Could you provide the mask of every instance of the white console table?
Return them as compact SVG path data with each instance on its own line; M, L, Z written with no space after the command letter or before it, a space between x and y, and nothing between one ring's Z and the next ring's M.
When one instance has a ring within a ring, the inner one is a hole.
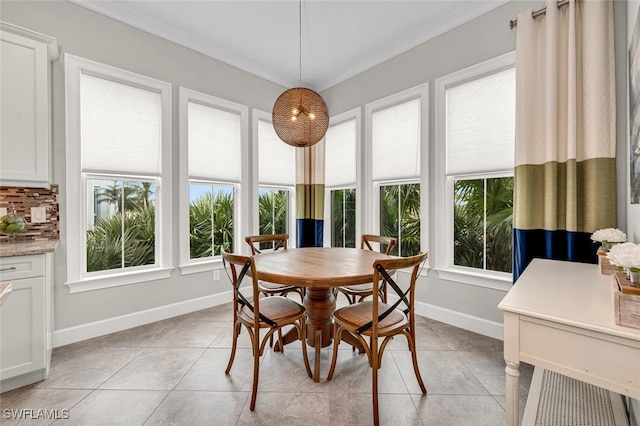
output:
M610 276L600 275L597 265L534 259L498 306L504 313L504 356L506 363L506 424L510 426L519 425L519 363L522 361L640 400L640 329L619 326L615 324L611 293Z

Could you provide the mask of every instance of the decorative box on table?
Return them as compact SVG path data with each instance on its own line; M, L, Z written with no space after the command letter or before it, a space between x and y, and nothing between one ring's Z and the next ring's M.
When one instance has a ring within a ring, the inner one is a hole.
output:
M618 272L611 276L612 288L612 299L614 307L615 321L617 325L640 329L640 287L632 286L631 283L624 273Z
M614 275L618 271L618 267L610 263L609 259L606 256L607 252L600 247L597 252L598 258L598 262L600 269L600 273L603 275Z

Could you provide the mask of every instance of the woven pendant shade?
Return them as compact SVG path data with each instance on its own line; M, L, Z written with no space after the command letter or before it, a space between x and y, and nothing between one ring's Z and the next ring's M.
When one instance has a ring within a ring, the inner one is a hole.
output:
M278 97L273 107L272 120L275 131L281 140L290 145L297 147L311 146L320 141L326 133L329 122L328 110L326 104L320 95L311 89L298 87L287 90Z

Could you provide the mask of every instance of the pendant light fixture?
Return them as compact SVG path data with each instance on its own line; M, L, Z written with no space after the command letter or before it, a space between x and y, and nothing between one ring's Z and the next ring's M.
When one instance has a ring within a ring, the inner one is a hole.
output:
M304 147L313 145L321 140L325 135L329 122L328 110L326 104L321 96L310 88L296 87L286 91L278 97L273 107L272 118L273 126L279 138L287 144L297 147ZM301 28L302 0L299 0L299 85L302 86L302 32Z

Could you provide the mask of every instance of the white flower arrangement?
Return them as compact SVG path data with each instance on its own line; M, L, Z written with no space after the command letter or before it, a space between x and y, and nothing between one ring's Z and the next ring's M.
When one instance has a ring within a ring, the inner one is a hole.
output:
M636 244L629 242L624 242L626 243L617 244L612 247L606 256L612 264L623 268L627 268L631 272L635 273L640 272L640 244Z
M605 244L616 243L622 243L627 241L627 237L625 233L620 230L616 228L606 228L595 231L591 236L591 240L596 242L600 242Z

